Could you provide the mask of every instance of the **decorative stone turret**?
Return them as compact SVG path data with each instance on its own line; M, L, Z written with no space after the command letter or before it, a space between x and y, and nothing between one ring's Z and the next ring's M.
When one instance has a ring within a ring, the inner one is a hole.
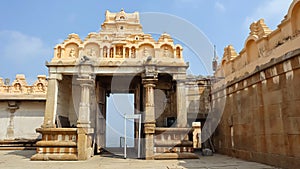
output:
M166 33L163 33L157 42L150 34L145 34L142 30L142 26L140 23L139 14L138 12L130 13L126 13L123 9L120 12L114 13L106 11L105 21L102 23L100 32L90 32L83 42L78 35L73 33L69 35L67 39L62 43L57 45L55 48L54 56L50 64L73 65L79 63L82 56L87 56L95 60L95 64L105 65L118 66L122 63L126 62L126 64L135 65L140 65L142 59L145 59L150 56L153 58L153 63L160 65L165 65L170 64L181 66L185 66L186 65L183 59L182 48L180 44L174 44L174 41L171 36Z
M258 20L258 21L251 24L250 27L250 31L251 29L250 35L257 35L259 39L260 38L261 38L271 33L272 32L266 24L265 25L264 19L262 19Z
M290 45L291 41L298 41L294 44L300 43L299 38L300 23L299 19L300 13L299 0L294 0L291 5L289 9L288 13L282 21L278 26L276 30L272 31L265 23L264 19L261 19L256 22L253 22L250 26L250 32L244 44L244 48L237 54L231 45L227 46L224 50L224 56L221 63L215 72L215 77L226 77L226 81L230 81L234 79L250 73L254 71L258 66L268 63L272 59L278 58L283 55L288 51L296 50L299 47L296 45Z
M225 59L226 61L230 61L236 58L237 56L237 54L233 46L232 45L228 45L228 46L224 48L224 49L223 60L222 58L223 62Z

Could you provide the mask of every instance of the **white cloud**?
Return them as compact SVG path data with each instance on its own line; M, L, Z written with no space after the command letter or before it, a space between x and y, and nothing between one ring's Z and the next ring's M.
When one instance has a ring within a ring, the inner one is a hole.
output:
M45 46L45 45L41 39L36 37L30 36L17 31L0 31L0 51L1 57L8 58L12 61L20 62L25 61L32 61L36 58L44 57L51 54L51 48Z
M271 29L275 29L276 27L284 17L287 13L289 7L292 1L293 0L269 0L264 3L260 3L262 4L256 8L252 15L248 16L245 21L244 26L249 27L250 24L262 18L264 18L266 23Z
M17 31L0 31L0 76L7 78L14 79L16 74L25 74L28 83L31 84L35 81L38 74L47 74L47 69L45 66L45 61L51 59L53 51L52 47L48 47L40 38L32 36L27 35Z
M225 6L221 3L217 1L216 3L215 1L215 9L216 9L221 12L225 12L226 10Z

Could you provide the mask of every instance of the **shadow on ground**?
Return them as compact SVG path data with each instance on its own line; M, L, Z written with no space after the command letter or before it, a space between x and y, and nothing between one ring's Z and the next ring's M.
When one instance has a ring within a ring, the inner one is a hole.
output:
M32 150L16 150L14 151L8 152L7 155L13 155L20 156L24 158L30 159L35 153L36 155L36 151Z

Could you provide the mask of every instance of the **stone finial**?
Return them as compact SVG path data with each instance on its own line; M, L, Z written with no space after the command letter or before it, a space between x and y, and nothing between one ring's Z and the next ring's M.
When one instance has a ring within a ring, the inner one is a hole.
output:
M164 41L171 42L172 44L173 41L172 37L168 34L167 33L163 33L163 35L162 33L158 40L159 43L166 42Z
M228 45L228 46L224 48L224 51L223 58L228 60L229 61L237 57L237 53L233 46L232 45Z
M26 86L27 86L27 84L26 79L24 74L18 74L17 73L16 78L13 83L13 84L18 83L20 83L23 87L23 85Z
M83 40L86 41L89 39L95 38L95 40L98 36L99 35L95 32L92 32L88 34L88 36Z
M70 33L66 39L65 39L63 43L65 44L71 41L77 43L78 44L83 43L78 34L72 33L71 34Z
M250 35L256 35L260 38L265 36L271 33L272 32L266 24L265 25L264 19L260 19L259 21L255 22L250 25Z

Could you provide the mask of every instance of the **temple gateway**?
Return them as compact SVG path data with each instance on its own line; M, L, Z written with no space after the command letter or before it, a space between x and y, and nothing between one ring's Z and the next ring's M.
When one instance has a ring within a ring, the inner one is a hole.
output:
M100 152L106 150L106 135L107 97L112 93L129 93L134 94L134 115L140 115L141 119L140 131L138 123L134 123L134 140L140 140L140 144L135 144L134 151L139 151L141 158L150 159L191 158L197 158L193 150L201 147L200 134L200 122L194 123L192 122L204 120L209 110L209 97L210 81L202 78L187 76L188 65L184 60L182 53L182 45L175 44L171 36L165 33L161 35L157 41L153 39L151 35L143 33L139 18L139 13L126 13L122 10L117 13L106 12L105 20L99 33L92 32L82 41L77 34L70 34L63 43L56 45L53 59L47 65L49 72L47 97L43 125L36 131L42 134L42 140L37 142L37 154L33 156L31 160L85 160L89 158L96 152ZM201 100L203 104L199 106L200 96L204 96Z
M33 85L27 84L25 75L16 75L16 79L11 83L6 79L0 78L0 150L33 148L38 151L30 158L34 160L87 160L95 154L105 155L112 148L105 144L111 141L107 136L109 124L113 128L119 125L117 120L111 123L107 120L110 114L108 100L111 94L125 94L134 96L132 103L125 99L123 104L132 104L132 113L119 108L119 113L126 119L131 119L134 147L126 147L126 138L117 138L121 145L115 149L117 155L146 159L199 158L195 150L199 149L208 154L209 150L250 161L260 162L282 168L299 168L300 164L300 49L300 0L293 0L286 15L275 30L271 30L262 18L250 25L250 31L242 50L237 52L233 45L226 46L220 64L213 62L214 74L212 78L187 75L188 63L184 61L182 46L174 43L170 35L164 33L156 40L148 34L143 33L138 13L125 13L123 9L117 13L106 12L105 20L99 32L90 34L83 40L76 34L70 34L63 43L56 45L53 59L46 64L49 69L49 77L40 74Z

